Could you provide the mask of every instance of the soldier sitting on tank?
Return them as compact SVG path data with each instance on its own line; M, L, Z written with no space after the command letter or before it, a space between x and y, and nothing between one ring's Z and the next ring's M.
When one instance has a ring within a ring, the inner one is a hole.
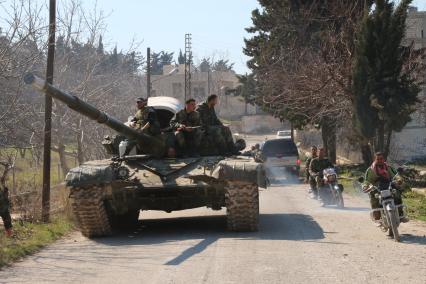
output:
M195 99L190 98L185 103L185 108L176 113L170 122L170 126L175 132L176 141L180 151L186 156L199 156L199 147L201 142L202 134L200 126L200 117L199 112L195 111L196 105Z
M207 99L207 101L198 105L197 110L200 115L201 124L205 133L212 143L217 146L218 152L217 154L231 154L236 153L235 145L232 138L232 134L229 127L223 125L223 124L218 118L215 111L215 107L218 102L218 96L212 93Z
M138 111L137 111L133 120L134 124L134 128L138 129L145 133L150 135L155 136L160 134L160 125L154 108L147 106L147 99L141 97L137 99L137 105Z

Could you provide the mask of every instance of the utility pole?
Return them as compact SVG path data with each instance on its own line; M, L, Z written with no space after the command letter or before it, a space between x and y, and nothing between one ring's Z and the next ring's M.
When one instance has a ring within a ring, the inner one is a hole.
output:
M191 66L192 61L191 40L191 34L185 34L185 101L189 98L191 97Z
M147 50L147 75L146 73L147 81L147 98L149 98L151 94L151 54L150 47L148 47Z
M42 201L42 222L49 222L50 218L50 181L51 159L51 128L52 106L52 98L49 96L45 96L45 116L44 139L43 169L43 178ZM54 63L55 43L56 15L56 0L50 0L49 5L49 31L48 50L47 61L46 80L48 83L53 84Z

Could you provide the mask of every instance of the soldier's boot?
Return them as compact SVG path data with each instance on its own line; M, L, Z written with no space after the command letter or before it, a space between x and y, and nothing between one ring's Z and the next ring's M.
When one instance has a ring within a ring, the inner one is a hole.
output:
M371 217L373 221L379 221L381 219L381 215L380 211L372 211L371 213Z

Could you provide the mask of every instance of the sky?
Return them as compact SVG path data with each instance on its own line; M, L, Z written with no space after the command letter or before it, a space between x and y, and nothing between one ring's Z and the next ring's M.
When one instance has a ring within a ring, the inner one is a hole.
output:
M97 1L98 8L103 10L108 16L106 20L107 28L104 39L107 48L112 49L115 45L124 51L130 48L130 43L134 40L139 43L138 50L145 54L148 46L154 51L164 51L175 52L176 59L180 49L184 50L186 33L191 33L194 62L198 63L203 57L213 57L217 59L228 59L235 64L234 69L241 74L249 71L246 66L247 57L243 54L242 49L244 45L243 38L251 36L244 30L251 25L251 11L260 6L256 0L130 0L83 0L84 6L91 10ZM418 6L420 10L426 10L426 0L414 0L413 5ZM14 0L0 0L1 5L6 5ZM57 0L59 5L66 0Z
M191 33L194 62L196 63L204 57L209 57L213 56L217 59L226 58L235 63L235 70L239 73L247 73L246 62L248 58L244 56L242 49L244 44L243 38L248 36L244 28L251 26L251 13L258 5L257 0L169 0L123 0L119 1L113 0L98 0L98 5L109 15L107 20L108 28L105 41L112 45L117 44L118 49L126 50L133 38L142 43L138 49L145 53L148 46L154 51L166 50L175 52L176 59L180 49L184 50L186 33ZM86 6L93 6L94 0L84 0Z

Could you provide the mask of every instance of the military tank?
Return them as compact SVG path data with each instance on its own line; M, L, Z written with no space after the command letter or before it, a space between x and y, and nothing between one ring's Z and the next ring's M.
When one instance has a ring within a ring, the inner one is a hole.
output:
M155 210L168 212L203 207L219 210L226 207L227 228L232 231L254 231L258 230L259 214L259 187L267 187L263 166L249 157L235 155L229 156L204 154L198 157L180 158L164 158L164 136L152 137L132 128L74 96L62 91L32 74L25 74L24 81L43 93L64 103L77 112L117 131L118 135L107 137L102 143L111 155L110 159L89 161L71 170L66 176L66 184L70 191L70 203L83 235L90 238L106 236L121 228L137 225L140 211ZM154 99L152 104L163 123L167 123L178 109L179 104L173 102L174 98L162 97L162 100ZM128 149L129 145L133 145L132 149Z

